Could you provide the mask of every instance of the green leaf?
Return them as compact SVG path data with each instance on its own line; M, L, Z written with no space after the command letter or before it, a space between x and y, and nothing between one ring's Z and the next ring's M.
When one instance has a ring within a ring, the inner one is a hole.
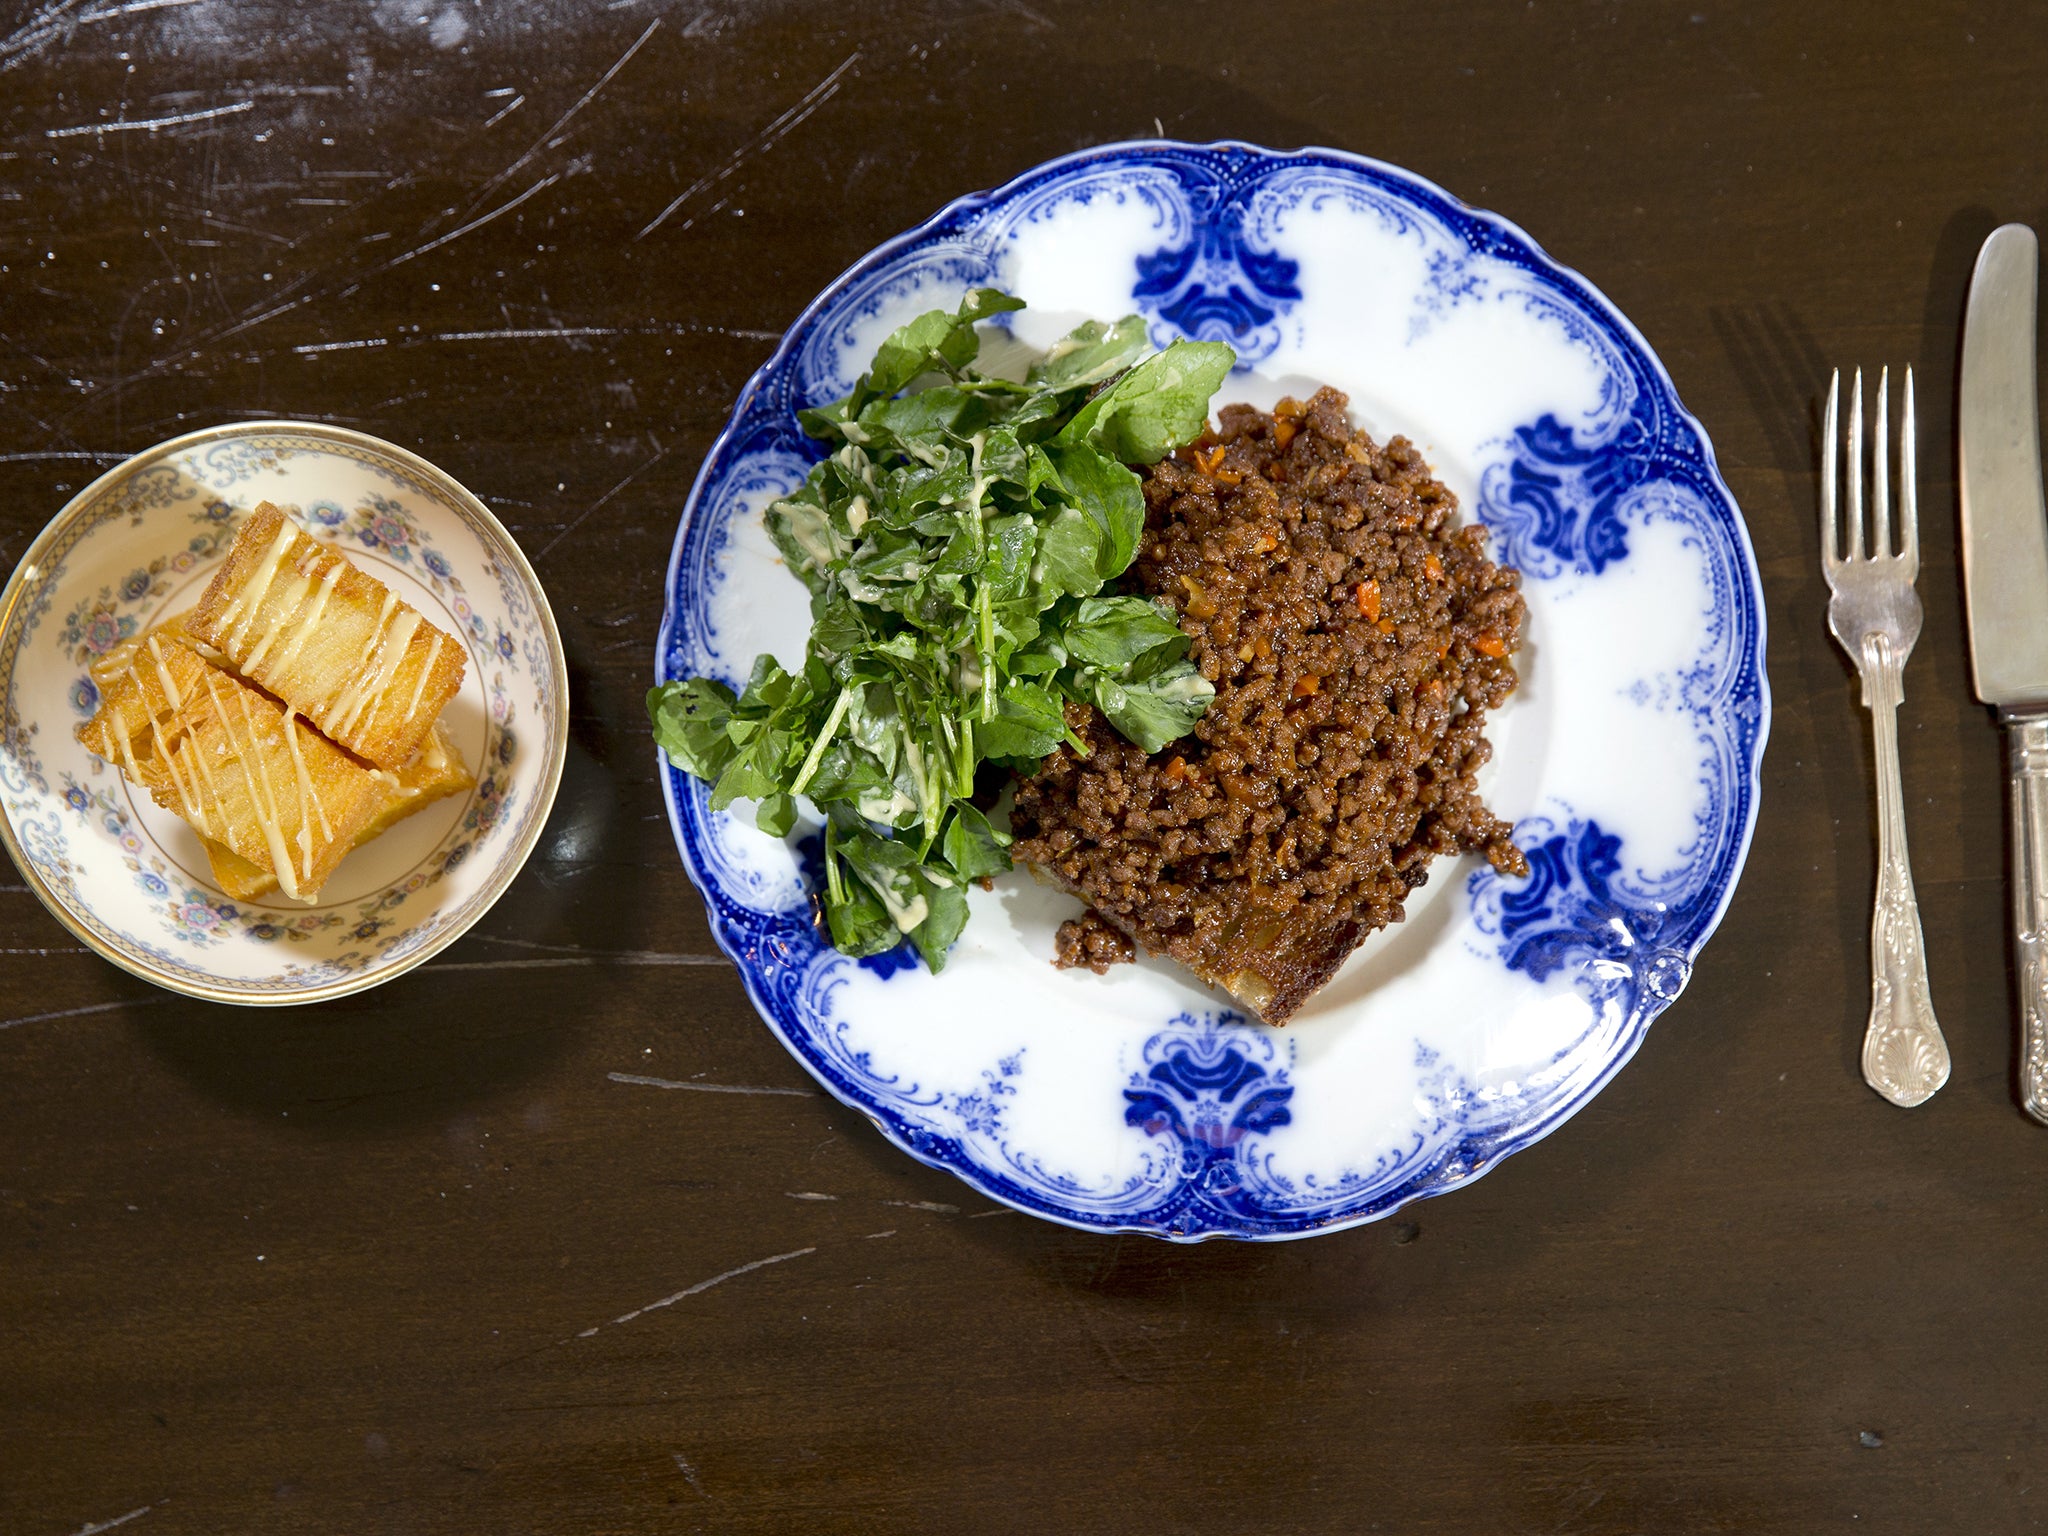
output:
M727 730L737 700L731 689L713 679L700 677L665 683L649 691L646 701L657 744L674 764L700 779L715 780L730 762L734 749Z
M1084 406L1057 436L1061 443L1085 442L1123 463L1152 464L1199 435L1206 425L1210 398L1235 363L1235 353L1224 343L1179 341L1144 361Z
M1058 747L1066 737L1066 724L1060 700L1050 689L1015 677L1002 690L995 719L976 724L977 740L984 754L990 759L1034 763Z
M777 793L762 799L757 807L756 822L758 828L772 837L786 837L793 827L796 819L796 809L793 797L786 793Z
M923 921L911 930L910 935L927 967L934 975L942 971L950 948L964 927L969 914L965 885L951 881L940 871L926 870L922 881L926 915Z
M1032 388L1057 392L1097 384L1128 368L1149 349L1145 321L1134 313L1106 326L1098 321L1085 322L1052 347L1029 371L1026 382Z
M1093 674L1093 696L1098 708L1121 734L1147 753L1153 753L1190 732L1213 698L1214 688L1191 664L1183 661L1141 681L1121 681L1100 673Z
M918 443L941 434L964 438L987 425L988 403L979 396L954 387L938 386L908 395L875 401L860 412L859 421L869 451L885 451Z
M1099 589L1100 583L1123 573L1134 557L1144 528L1145 509L1140 478L1126 466L1083 443L1056 443L1047 456L1074 508L1088 516L1103 533L1097 560L1097 586L1066 589L1085 596Z
M765 520L770 535L791 570L816 594L830 584L832 568L844 559L852 547L850 539L836 528L832 517L809 484L797 493L770 505Z
M839 855L832 829L828 828L826 855L827 888L819 894L836 949L855 957L883 953L902 942L903 934L890 919L881 901L865 883L850 874Z
M1165 660L1176 660L1187 652L1190 642L1163 605L1142 597L1093 597L1082 601L1063 632L1064 643L1075 661L1116 674L1150 652L1171 647Z
M881 346L861 387L882 396L894 395L921 374L936 368L955 373L974 360L980 346L972 326L997 314L1024 308L1023 302L994 288L973 289L951 315L941 310L928 311L890 335Z
M940 845L947 866L964 882L1008 872L1013 866L1007 850L1011 837L991 825L980 810L963 800L955 805Z

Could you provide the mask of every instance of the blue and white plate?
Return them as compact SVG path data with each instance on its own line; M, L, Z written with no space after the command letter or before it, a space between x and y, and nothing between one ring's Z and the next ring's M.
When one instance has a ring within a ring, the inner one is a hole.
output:
M561 776L567 745L567 682L560 637L536 577L508 533L475 497L435 466L376 437L317 423L259 421L192 432L126 460L80 492L32 543L0 597L0 842L57 918L108 959L163 986L220 1002L286 1005L342 995L384 982L428 958L475 923L507 887L538 839ZM464 683L441 715L477 784L466 794L433 803L347 856L310 906L283 898L234 902L215 888L199 835L79 744L72 733L99 704L88 666L111 648L195 602L224 558L242 518L266 499L292 511L311 535L339 548L466 647Z
M1400 925L1374 936L1285 1030L1254 1025L1174 966L1146 960L1102 977L1052 967L1054 928L1078 906L1018 874L973 897L973 920L940 977L894 955L856 963L833 952L812 918L804 839L768 839L743 811L711 815L702 785L671 768L664 780L677 843L765 1021L820 1082L908 1152L1023 1210L1078 1227L1178 1238L1291 1238L1362 1222L1463 1183L1554 1128L1601 1089L1681 990L1732 893L1752 833L1767 716L1762 598L1748 536L1704 434L1637 330L1581 278L1550 261L1522 231L1397 168L1342 153L1142 142L1082 152L956 204L865 258L812 303L743 393L684 510L670 567L657 677L708 673L738 684L761 649L796 663L809 624L805 591L776 561L761 515L819 456L794 412L845 393L887 330L980 284L999 284L1030 303L1010 324L1017 341L1043 347L1081 320L1142 313L1160 345L1181 336L1228 340L1242 361L1218 398L1263 404L1335 385L1377 439L1405 433L1524 578L1529 611L1519 693L1491 720L1487 802L1515 823L1532 875L1504 880L1474 861L1437 865Z

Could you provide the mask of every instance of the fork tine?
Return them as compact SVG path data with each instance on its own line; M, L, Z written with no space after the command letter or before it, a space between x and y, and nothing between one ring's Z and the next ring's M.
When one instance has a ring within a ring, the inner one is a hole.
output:
M1839 450L1838 419L1839 368L1832 372L1824 415L1822 442L1823 465L1820 480L1821 541L1824 570L1831 574L1840 562L1837 511L1837 481Z
M1853 560L1863 558L1863 403L1862 376L1860 366L1854 373L1848 432L1846 559Z
M1871 553L1874 559L1891 556L1889 445L1888 372L1887 365L1881 371L1876 400L1872 445Z
M1909 364L1906 370L1901 427L1901 454L1899 508L1901 553L1908 566L1909 580L1918 577L1919 549L1917 537L1916 436L1913 371Z

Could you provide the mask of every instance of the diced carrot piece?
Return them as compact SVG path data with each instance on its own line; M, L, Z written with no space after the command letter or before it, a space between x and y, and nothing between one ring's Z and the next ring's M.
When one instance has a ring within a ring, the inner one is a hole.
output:
M1507 656L1507 645L1501 638L1487 630L1473 640L1474 649L1486 656L1497 659Z
M1380 618L1381 600L1379 585L1376 580L1369 580L1358 583L1356 590L1356 601L1361 614L1367 621L1376 621Z

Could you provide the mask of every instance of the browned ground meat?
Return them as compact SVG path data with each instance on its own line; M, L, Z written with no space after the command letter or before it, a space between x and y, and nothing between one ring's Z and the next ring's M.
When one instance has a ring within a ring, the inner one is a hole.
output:
M1345 397L1325 388L1305 405L1285 400L1273 416L1243 405L1223 409L1220 430L1146 472L1147 532L1125 586L1166 601L1192 640L1191 656L1218 692L1192 735L1148 758L1088 707L1069 710L1088 755L1063 747L1017 788L1014 855L1091 902L1100 919L1231 991L1271 1024L1290 1016L1368 933L1399 917L1434 856L1479 850L1501 871L1526 872L1508 825L1481 804L1472 777L1489 756L1484 713L1510 695L1525 609L1517 575L1485 557L1483 528L1456 524L1456 502L1402 437L1381 447L1348 426ZM1092 963L1083 932L1061 932L1061 963Z
M1105 920L1091 907L1079 918L1068 920L1060 926L1055 939L1055 964L1062 969L1085 966L1098 975L1106 973L1113 965L1135 960L1135 950L1132 939Z

